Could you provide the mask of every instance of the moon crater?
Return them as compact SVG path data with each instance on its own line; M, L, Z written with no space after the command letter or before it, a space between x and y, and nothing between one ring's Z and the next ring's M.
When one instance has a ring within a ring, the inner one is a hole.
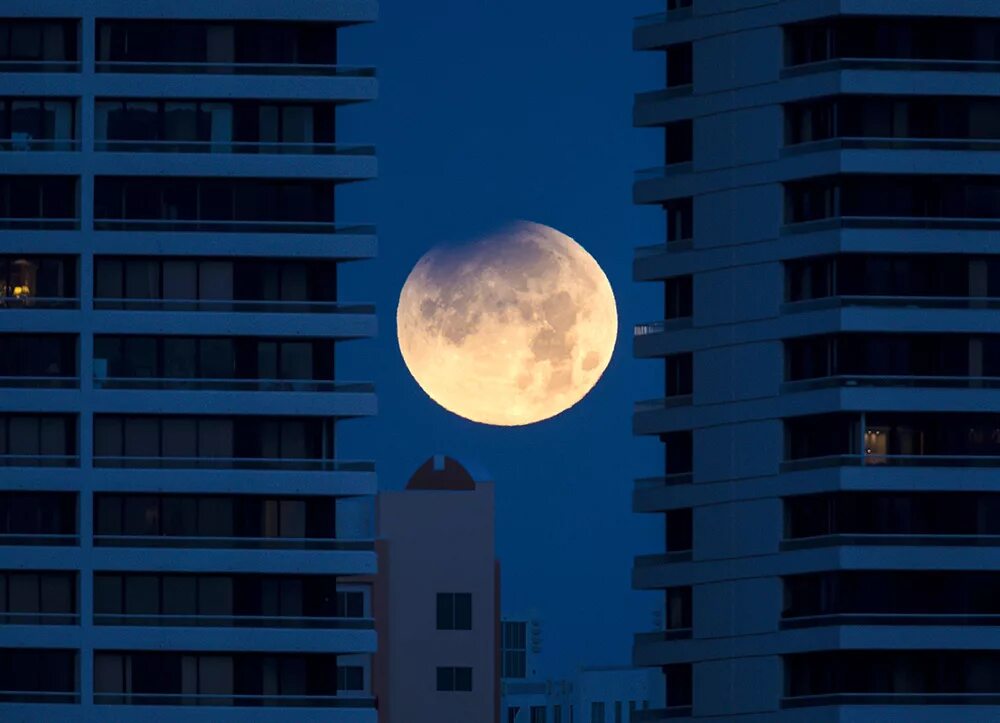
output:
M446 409L476 422L508 426L528 424L555 416L580 401L593 388L611 360L617 334L617 313L612 287L597 262L574 240L546 226L522 222L464 246L433 249L417 263L403 287L397 311L397 331L401 353L408 368L423 390Z

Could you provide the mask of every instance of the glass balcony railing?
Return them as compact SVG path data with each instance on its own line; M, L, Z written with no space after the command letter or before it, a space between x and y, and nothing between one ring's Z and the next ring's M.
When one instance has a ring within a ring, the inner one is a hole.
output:
M958 151L1000 151L1000 139L980 139L873 137L836 137L822 140L786 145L783 150L784 155L794 155L835 150L935 150Z
M642 323L634 325L634 337L641 337L663 333L670 330L690 328L692 325L692 317L679 317L674 319Z
M94 456L94 466L102 468L177 469L226 470L258 470L324 472L373 472L375 468L373 461L346 461L323 459L263 458L201 457L106 456Z
M0 65L0 74L19 73L79 73L82 69L79 61L55 60L1 60Z
M877 468L892 467L932 467L955 468L989 468L1000 467L1000 456L990 455L944 455L938 454L916 455L894 454L839 454L782 461L781 466L782 472L788 472L835 467L855 467L860 466Z
M0 230L28 231L33 230L77 230L80 226L80 218L51 218L31 217L27 218L13 217L0 217Z
M54 704L78 704L80 701L80 695L76 692L46 691L13 691L5 690L0 692L0 703L31 703Z
M809 537L785 538L781 544L783 549L789 550L818 548L840 546L905 546L922 547L949 546L968 547L1000 547L1000 535L980 534L957 535L953 534L894 534L872 533L834 533L832 534Z
M973 626L990 627L1000 625L1000 614L952 613L915 614L897 613L830 613L816 615L785 617L781 620L781 628L789 629L850 625L855 626L909 626L945 625L950 626Z
M667 10L661 12L646 14L639 16L634 19L634 26L636 29L659 25L669 21L675 21L688 18L692 13L692 8L694 0L667 0Z
M81 146L79 141L71 139L0 138L0 152L21 152L54 151L68 152L79 151Z
M365 382L346 382L327 380L283 379L241 379L173 378L105 377L94 377L94 388L112 390L232 391L241 392L317 392L370 394L375 392L374 384ZM0 378L1 387L5 378Z
M783 391L792 392L818 389L859 387L950 388L1000 389L1000 377L946 376L866 375L837 375L833 376L784 382L782 386Z
M116 693L94 692L94 703L100 705L208 706L247 707L311 707L363 709L376 707L374 699L341 695L258 695L211 693ZM0 693L0 700L3 700L3 693Z
M349 78L376 78L376 68L368 66L328 65L322 64L266 63L220 62L149 62L127 61L97 61L95 68L97 73L184 74L194 75L211 74L241 75L314 76Z
M950 230L1000 230L1000 218L934 217L910 216L837 216L833 217L797 222L788 222L782 228L782 234L796 234L839 229Z
M363 157L371 157L375 155L375 146L316 142L255 142L221 141L147 140L97 140L94 149L99 152L124 153L160 153L227 154L288 155L309 155Z
M0 546L79 546L79 536L74 534L17 533L0 533Z
M79 308L79 298L57 297L41 297L25 295L10 297L0 296L0 309L75 309Z
M80 461L78 456L74 455L9 453L0 455L0 467L50 467L59 468L78 467Z
M848 70L956 72L961 73L1000 73L1000 61L982 60L956 60L893 58L835 58L786 67L781 74L786 77L818 73Z
M336 314L369 315L376 313L375 304L355 304L332 301L248 300L230 300L200 299L186 300L178 299L94 298L94 309L103 310L185 312L256 313Z
M165 548L192 549L250 549L273 550L313 550L357 552L373 552L375 548L374 539L304 538L282 537L230 537L202 536L150 535L121 535L94 535L94 546L108 547ZM2 535L0 535L0 545L4 544Z
M669 552L662 554L637 555L634 562L636 568L646 568L653 567L680 562L687 562L692 560L693 553L691 549Z
M45 377L25 376L0 376L0 388L66 389L71 389L79 388L79 377L74 377L44 376Z
M0 613L0 625L61 625L79 625L79 615L75 613L24 612L8 612Z
M658 489L665 487L691 484L693 481L693 472L679 472L661 476L641 478L637 479L635 483L637 491Z
M855 295L840 295L785 303L782 308L783 313L795 313L845 307L869 307L937 309L1000 309L1000 297L987 297L907 296Z
M659 180L678 174L690 172L693 167L693 161L680 161L666 165L636 170L634 176L636 182L651 181Z
M835 693L786 697L781 700L781 708L792 708L822 706L923 706L930 705L953 706L993 706L1000 705L1000 693L900 693L879 692L875 693Z
M692 395L689 393L661 398L638 401L634 403L634 413L658 411L665 409L683 406L688 406L692 404Z
M289 628L327 629L350 630L374 630L374 621L369 618L322 617L306 616L265 616L211 615L193 614L189 615L121 614L98 614L94 613L94 624L102 626L192 627Z
M371 236L375 234L375 226L370 224L340 224L335 222L315 221L253 220L151 219L94 219L94 229L101 231L164 232L253 233L324 234ZM0 228L3 228L4 219L0 219Z

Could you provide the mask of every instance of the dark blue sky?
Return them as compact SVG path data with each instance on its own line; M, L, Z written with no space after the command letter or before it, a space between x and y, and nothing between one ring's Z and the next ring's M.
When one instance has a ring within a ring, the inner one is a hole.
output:
M656 211L631 207L630 186L634 169L655 164L661 145L653 132L631 129L631 97L634 90L655 88L660 80L656 58L638 56L629 49L633 15L657 8L596 0L386 0L378 25L344 32L342 62L379 66L380 100L370 108L352 108L343 115L341 142L375 142L379 148L380 180L341 193L340 220L378 222L379 259L352 265L343 275L343 299L378 303L380 332L376 340L347 344L338 360L338 377L376 380L380 407L378 419L345 423L339 445L344 457L376 459L382 487L399 488L422 461L437 451L483 464L496 480L498 541L505 611L535 611L543 623L543 674L562 675L584 665L625 664L629 661L632 631L650 629L655 595L630 591L631 556L662 549L662 523L630 513L631 478L658 473L659 445L630 436L632 401L660 394L660 367L631 359L631 324L660 314L657 290L631 283L632 247L662 239L662 220ZM554 420L515 430L480 426L450 415L427 398L408 374L396 345L394 320L399 291L413 264L433 245L469 239L516 218L552 225L580 241L605 269L617 294L621 324L615 357L598 386L583 402Z

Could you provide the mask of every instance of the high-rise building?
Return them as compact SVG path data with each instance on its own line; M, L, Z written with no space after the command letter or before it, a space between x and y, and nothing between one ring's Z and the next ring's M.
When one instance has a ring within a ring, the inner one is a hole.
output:
M379 570L375 579L373 597L380 644L374 661L374 690L377 697L381 723L498 723L500 708L500 581L495 549L495 516L494 485L481 470L473 470L450 457L435 455L413 474L405 489L380 492L377 499L377 523Z
M242 0L142 2L127 0L5 0L0 9L0 495L0 719L7 721L377 721L369 676L376 640L369 600L343 578L376 570L372 534L349 525L351 503L377 491L373 464L343 460L335 441L342 420L375 413L373 386L338 381L335 362L347 340L375 333L374 309L341 299L336 282L350 261L375 256L373 228L342 222L351 212L334 202L340 184L374 177L374 149L337 134L337 120L346 105L376 97L374 69L343 65L337 41L348 26L376 19L375 0Z
M667 220L665 238L636 252L635 278L664 288L661 319L636 328L635 354L663 364L664 394L636 407L634 430L662 441L665 468L635 488L635 509L665 518L664 549L636 560L634 585L664 596L664 629L635 639L635 663L663 668L668 706L644 720L687 718L751 721L985 721L1000 717L1000 596L997 591L999 510L1000 246L1000 91L993 74L1000 66L1000 10L993 2L867 0L669 0L666 13L638 19L634 45L666 56L666 88L636 97L635 124L665 133L664 162L637 177L636 202L662 208Z

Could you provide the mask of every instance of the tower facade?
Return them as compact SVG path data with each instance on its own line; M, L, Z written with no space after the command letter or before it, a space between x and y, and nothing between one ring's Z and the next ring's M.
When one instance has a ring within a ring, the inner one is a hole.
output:
M663 364L664 396L636 404L634 429L663 443L664 467L657 476L636 482L634 509L665 519L664 548L635 562L634 586L664 596L664 630L636 637L634 662L663 669L668 705L642 720L841 721L978 721L997 718L1000 689L997 576L1000 433L999 247L1000 209L1000 94L990 78L1000 64L1000 11L985 4L948 1L669 0L667 12L637 20L634 45L666 56L666 88L636 97L635 124L665 133L664 161L640 174L634 188L635 201L664 209L666 237L636 251L634 278L663 287L661 318L636 326L635 355Z
M375 722L370 663L376 645L369 594L348 579L375 572L374 541L353 510L377 490L373 463L348 461L335 442L342 421L375 413L374 387L337 378L335 361L354 339L375 333L374 309L341 298L336 283L353 261L375 256L374 228L343 222L351 213L336 202L338 185L375 177L374 149L337 133L337 119L347 105L376 97L374 69L345 65L337 41L352 25L375 20L375 0L239 0L138 3L125 0L9 0L0 12L0 485L0 718L6 721L213 720Z

